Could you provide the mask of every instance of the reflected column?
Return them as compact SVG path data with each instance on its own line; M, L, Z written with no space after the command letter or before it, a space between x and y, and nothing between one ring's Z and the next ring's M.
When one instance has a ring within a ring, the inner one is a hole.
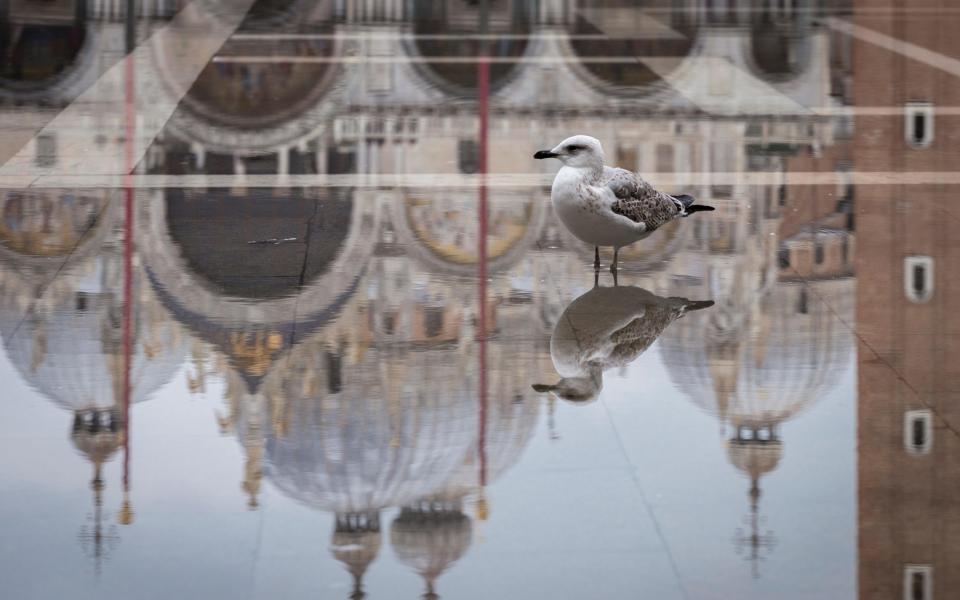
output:
M486 484L486 435L487 391L488 385L487 372L487 275L488 196L487 183L488 158L489 98L489 43L485 36L488 30L489 16L489 0L480 0L480 41L477 61L479 128L479 156L478 249L478 301L479 387L478 476L479 495L478 502L483 513L485 504L484 491Z

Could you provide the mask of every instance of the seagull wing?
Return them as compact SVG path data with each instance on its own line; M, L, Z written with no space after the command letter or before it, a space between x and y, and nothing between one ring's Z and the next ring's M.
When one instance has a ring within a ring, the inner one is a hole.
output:
M665 329L677 317L676 313L667 307L650 305L646 307L645 313L632 320L629 324L612 334L610 339L616 345L610 356L611 362L617 364L627 364L649 348Z
M679 215L680 209L676 201L670 196L656 190L647 182L635 174L624 169L605 168L604 174L607 186L618 199L611 207L614 212L624 216L638 223L645 223L647 231L651 231L670 221Z

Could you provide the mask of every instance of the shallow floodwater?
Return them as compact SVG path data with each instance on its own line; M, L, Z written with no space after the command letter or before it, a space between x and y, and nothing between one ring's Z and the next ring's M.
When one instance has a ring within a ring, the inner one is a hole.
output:
M960 337L957 222L960 11L941 3L905 8L892 2L703 2L192 0L139 3L133 20L120 3L24 0L0 7L0 380L5 385L0 405L0 572L9 598L734 598L934 600L960 594L959 368L952 358ZM592 249L570 235L552 211L549 187L558 165L531 156L578 132L600 138L609 164L634 169L666 192L691 194L717 210L679 220L621 252L616 280L605 248L596 274Z

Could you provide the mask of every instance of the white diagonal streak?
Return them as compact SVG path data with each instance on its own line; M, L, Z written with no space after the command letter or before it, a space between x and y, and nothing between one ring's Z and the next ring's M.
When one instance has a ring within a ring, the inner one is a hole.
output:
M132 152L133 165L139 161L175 110L177 105L210 60L240 24L254 0L227 0L217 4L223 9L214 15L205 13L198 2L192 2L124 59L112 67L78 97L0 168L0 176L97 175L125 174L127 170L126 89L127 62L133 61L136 123ZM36 142L40 136L55 139L57 161L50 167L38 166L35 160Z

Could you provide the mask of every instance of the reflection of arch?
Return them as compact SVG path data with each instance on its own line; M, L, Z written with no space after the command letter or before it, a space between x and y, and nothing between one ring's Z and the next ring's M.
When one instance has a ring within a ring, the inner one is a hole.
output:
M453 191L431 190L411 193L395 203L393 220L400 243L408 248L411 256L426 264L428 270L469 275L475 274L477 264L478 232L476 190L461 190ZM487 250L488 268L497 271L507 269L523 257L539 236L545 216L544 201L526 194L498 192L492 195L488 203L488 229Z
M669 90L664 73L676 71L684 60L693 52L699 27L697 11L677 6L675 2L664 0L645 2L643 17L649 24L649 31L639 38L634 31L628 36L620 37L613 35L597 39L610 27L623 27L617 21L623 18L619 11L624 10L615 3L582 2L569 31L573 38L567 41L572 56L586 60L573 62L573 69L594 89L602 89L605 93L631 96L646 95ZM636 57L640 60L627 63L619 62L602 62L601 57ZM643 61L657 62L656 70ZM635 7L630 7L632 19L636 17Z
M177 243L169 227L168 203L157 198L142 202L137 221L140 246L147 271L157 286L161 286L175 303L199 320L224 324L256 326L290 323L294 315L306 316L325 312L331 305L344 303L344 294L351 294L373 251L375 234L378 228L379 212L371 203L350 202L346 191L334 205L343 206L343 202L349 202L349 218L344 225L346 232L337 245L323 248L323 269L316 271L312 280L298 280L292 288L285 284L273 290L272 297L231 295L247 288L241 285L226 288L214 284L190 268L191 261ZM295 203L296 199L261 199L246 206L253 210L272 211L281 203ZM301 200L319 206L323 198ZM276 237L262 232L256 239ZM229 201L229 195L219 197L220 202ZM210 238L208 245L215 245L219 240ZM209 201L196 197L195 202L201 203ZM263 267L269 270L272 266L262 262ZM284 290L297 293L284 295ZM239 238L234 237L234 243L240 243ZM302 232L295 237L304 237Z
M106 234L110 231L115 220L114 204L100 192L90 192L75 190L11 190L0 190L0 260L16 269L28 269L42 271L58 270L68 258L73 263L80 262L98 251Z
M183 81L177 77L177 66L190 51L188 39L186 48L157 46L151 55L164 85L173 98L182 98L182 107L174 112L165 128L178 138L197 143L209 150L227 153L253 154L301 144L313 137L326 125L337 106L343 70L334 59L344 52L344 44L334 31L330 15L313 14L309 24L312 33L323 34L316 39L269 42L270 46L263 46L264 42L229 41L217 55L225 60L208 64L195 81ZM318 60L320 62L229 62L230 56L269 55L274 53ZM204 27L204 20L216 18L213 12L195 11L198 29ZM308 8L295 1L290 14L305 13ZM278 18L286 22L285 11L267 14L267 20ZM244 22L255 29L258 22L254 14L252 24Z
M202 200L177 189L165 189L167 230L189 269L220 295L256 299L280 298L298 293L298 289L328 271L349 233L352 211L352 200L342 195L324 199L294 198L274 200L255 195L234 196L224 190L207 192ZM278 243L250 244L264 237L277 239ZM315 225L323 226L321 235L311 229Z
M87 27L82 18L55 24L23 24L7 22L0 26L0 94L8 94L22 100L46 98L64 91L88 71L96 54L97 38L94 30Z
M404 40L407 55L425 58L427 62L416 63L416 70L434 87L452 95L465 96L475 95L478 81L477 62L470 60L482 54L483 42L477 36L480 32L480 17L477 3L464 0L435 1L431 0L413 0L413 40ZM490 90L496 91L517 75L517 68L529 51L529 42L523 36L531 33L531 20L526 3L522 2L491 3L489 33L506 34L503 38L489 43L487 50L490 56L498 60L490 64ZM439 59L465 58L469 62L428 62L433 56Z
M182 100L184 107L214 125L244 129L265 129L294 118L306 112L320 101L329 88L336 74L336 66L331 62L251 63L220 62L207 65ZM298 58L307 59L313 58L326 59L336 55L337 49L334 39L325 38L314 40L301 40L285 44L282 51Z

